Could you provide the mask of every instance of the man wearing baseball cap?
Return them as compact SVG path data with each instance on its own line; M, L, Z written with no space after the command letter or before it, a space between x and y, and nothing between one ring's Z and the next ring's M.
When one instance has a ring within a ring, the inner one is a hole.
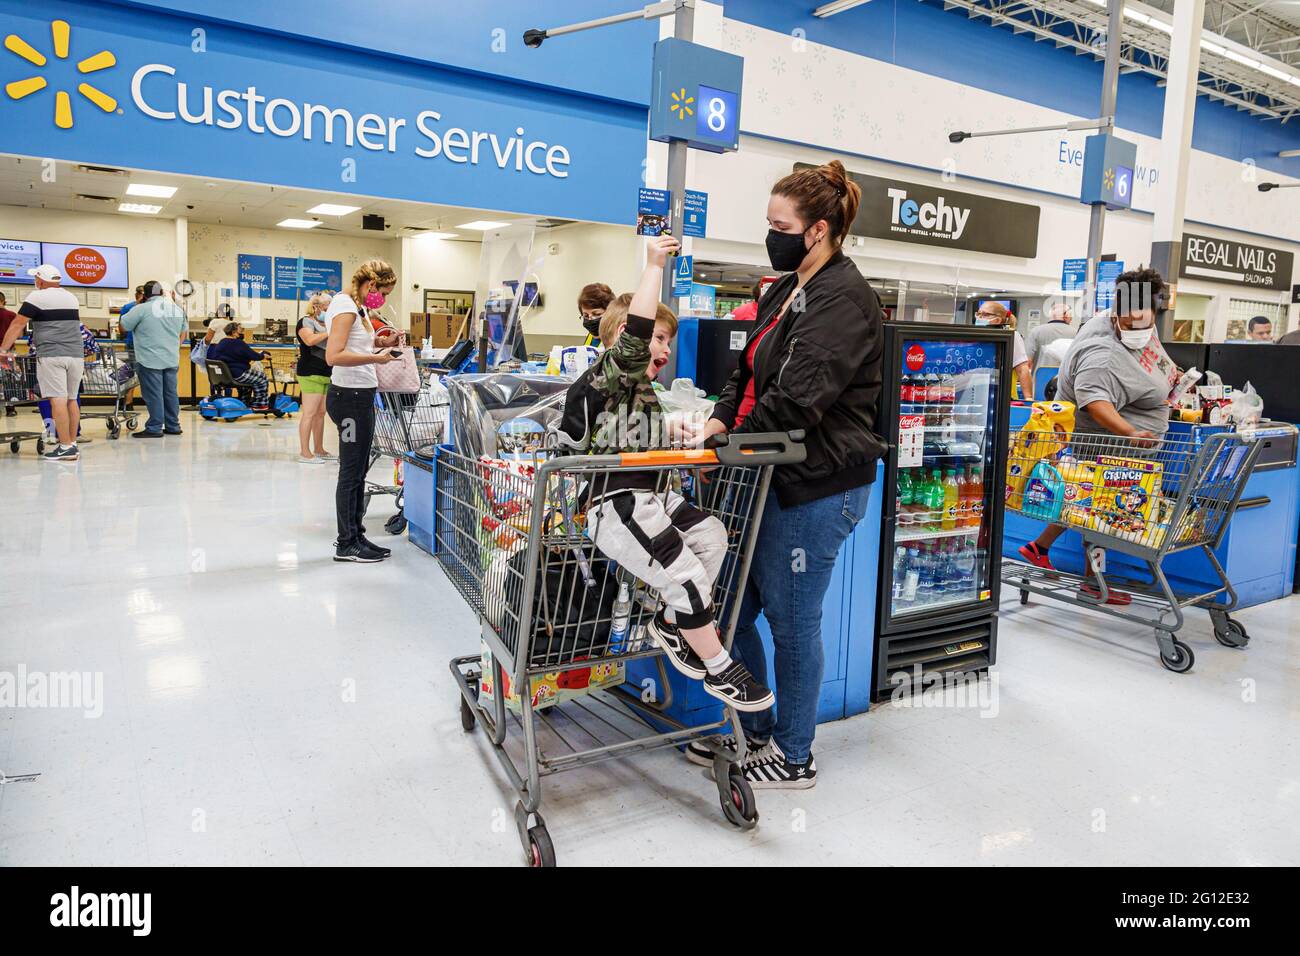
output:
M48 263L27 271L34 278L35 290L27 296L18 313L20 321L12 321L0 342L0 352L8 352L27 324L31 326L31 348L36 357L37 379L41 397L51 402L51 412L59 444L44 455L47 461L76 461L79 457L76 441L79 424L79 408L76 402L84 371L83 348L78 302L72 293L60 287L62 276L58 268Z

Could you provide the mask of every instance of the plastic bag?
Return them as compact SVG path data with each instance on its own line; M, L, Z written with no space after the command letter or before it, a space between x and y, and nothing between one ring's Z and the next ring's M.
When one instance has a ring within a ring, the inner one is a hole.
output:
M1257 424L1262 417L1264 405L1262 399L1248 380L1243 389L1238 390L1234 393L1228 411L1228 419L1239 426Z
M460 454L473 458L503 458L499 443L503 438L514 452L520 430L518 421L503 435L499 433L500 426L515 419L528 418L540 425L543 431L560 421L565 397L570 381L563 376L527 375L507 373L488 373L447 376L446 383L451 409L451 440Z
M710 417L714 404L702 389L697 389L690 378L679 378L674 380L668 389L657 390L656 394L663 413L665 426L670 442L675 445L694 443L695 437Z

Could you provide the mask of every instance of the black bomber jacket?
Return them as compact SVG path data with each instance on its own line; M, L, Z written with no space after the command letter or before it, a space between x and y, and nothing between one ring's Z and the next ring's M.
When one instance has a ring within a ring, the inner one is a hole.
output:
M772 330L758 345L754 358L756 403L736 432L806 431L807 458L801 464L777 466L772 479L781 507L790 507L873 482L878 461L885 453L888 445L875 434L882 393L883 317L877 296L852 261L839 250L808 281ZM742 358L711 414L731 430L751 374ZM761 299L751 340L769 326L797 283L797 274L790 273L771 285Z

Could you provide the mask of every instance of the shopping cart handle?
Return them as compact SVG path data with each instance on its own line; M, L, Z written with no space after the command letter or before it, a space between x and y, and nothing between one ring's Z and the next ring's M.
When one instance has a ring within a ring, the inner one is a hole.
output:
M720 464L756 466L796 464L803 462L806 457L806 449L803 443L805 433L802 429L788 432L748 433L719 435L715 449Z

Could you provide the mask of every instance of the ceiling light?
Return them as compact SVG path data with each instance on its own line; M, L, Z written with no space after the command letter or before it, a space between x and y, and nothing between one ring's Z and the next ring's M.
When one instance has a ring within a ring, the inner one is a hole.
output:
M510 222L504 222L484 220L477 220L475 221L459 225L454 228L481 231L485 231L509 226Z
M456 233L444 232L426 231L417 234L412 238L421 239L448 239L457 238Z
M833 1L822 5L813 10L813 15L817 17L824 18L829 17L861 5L870 0L831 0Z
M139 203L128 203L124 202L119 204L118 209L119 212L127 213L156 214L161 211L163 206Z
M125 193L129 195L165 199L169 199L177 192L177 187L134 183L127 186Z
M307 210L307 214L315 214L339 217L358 211L360 207L342 205L327 203L323 203Z
M284 228L307 229L311 229L321 225L320 221L290 218L281 221L277 225Z

